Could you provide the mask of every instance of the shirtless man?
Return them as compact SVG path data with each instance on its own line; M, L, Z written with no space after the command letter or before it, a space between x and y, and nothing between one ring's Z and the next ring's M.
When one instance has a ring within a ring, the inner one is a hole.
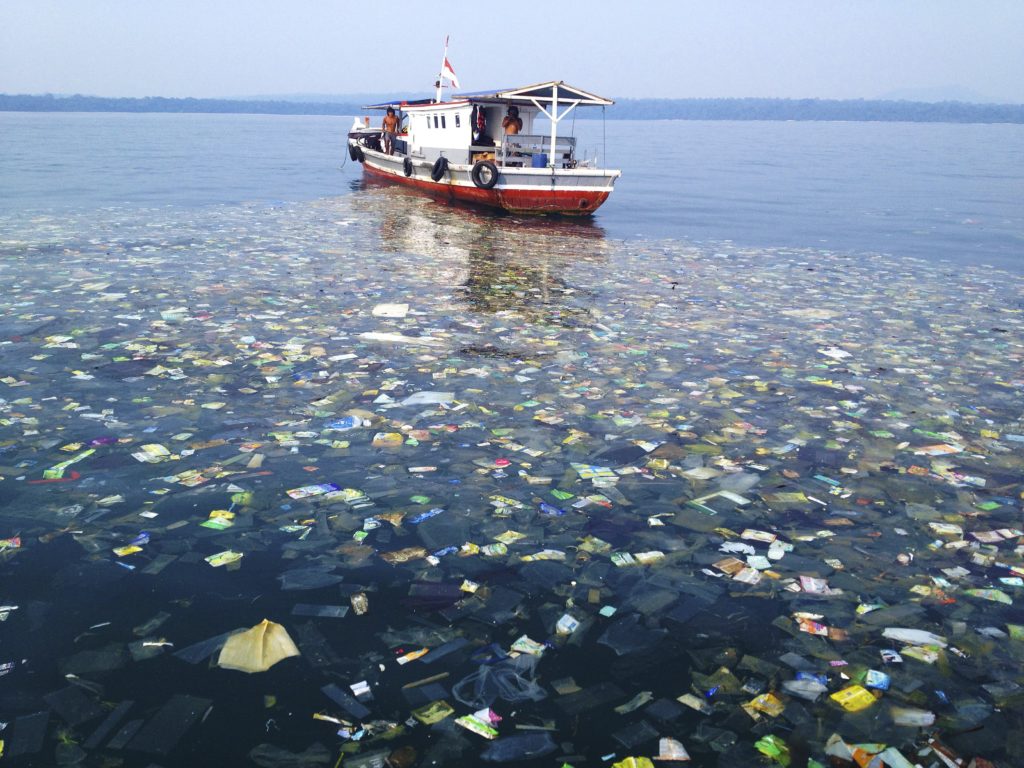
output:
M394 141L397 131L399 122L394 110L392 107L388 107L382 122L382 129L383 149L386 154L390 155L394 155Z
M502 126L506 134L512 135L517 134L522 130L523 122L519 115L519 111L517 106L510 106L507 113L502 122Z

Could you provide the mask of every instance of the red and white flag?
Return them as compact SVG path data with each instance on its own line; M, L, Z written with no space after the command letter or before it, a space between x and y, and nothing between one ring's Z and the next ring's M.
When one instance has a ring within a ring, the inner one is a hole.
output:
M455 88L461 88L456 73L445 55L443 62L441 73L441 76L448 79Z

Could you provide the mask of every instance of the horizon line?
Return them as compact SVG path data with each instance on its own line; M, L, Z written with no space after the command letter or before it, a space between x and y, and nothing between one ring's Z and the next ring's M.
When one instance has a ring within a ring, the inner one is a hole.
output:
M616 102L661 101L789 101L868 102L919 104L958 104L972 106L1024 107L1024 102L966 101L955 98L936 100L882 97L849 97L845 98L814 96L695 96L673 97L656 96L636 97L616 97ZM0 97L65 99L72 98L131 100L163 99L167 100L253 102L282 103L316 105L326 105L344 103L339 101L307 100L295 100L304 95L300 93L292 94L240 96L165 96L157 95L135 96L109 96L81 93L26 93L0 92ZM315 94L321 98L343 99L374 96L379 94ZM415 94L409 94L408 98L415 98Z

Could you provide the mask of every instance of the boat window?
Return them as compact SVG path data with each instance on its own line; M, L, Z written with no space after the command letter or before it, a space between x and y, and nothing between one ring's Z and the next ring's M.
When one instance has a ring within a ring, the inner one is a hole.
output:
M441 117L441 128L446 128L446 122L445 117L443 114Z
M434 127L438 129L438 116L435 114L433 117Z
M461 115L457 114L454 116L455 122L455 127L458 128L460 127L460 116Z

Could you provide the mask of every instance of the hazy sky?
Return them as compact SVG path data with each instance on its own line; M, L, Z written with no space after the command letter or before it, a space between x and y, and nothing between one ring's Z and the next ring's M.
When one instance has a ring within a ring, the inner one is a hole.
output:
M445 34L451 34L449 57L464 90L511 86L557 78L612 97L776 97L873 98L886 95L1024 102L1024 0L587 0L406 1L393 0L0 0L0 93L78 93L109 96L240 96L260 94L428 91L438 67Z

